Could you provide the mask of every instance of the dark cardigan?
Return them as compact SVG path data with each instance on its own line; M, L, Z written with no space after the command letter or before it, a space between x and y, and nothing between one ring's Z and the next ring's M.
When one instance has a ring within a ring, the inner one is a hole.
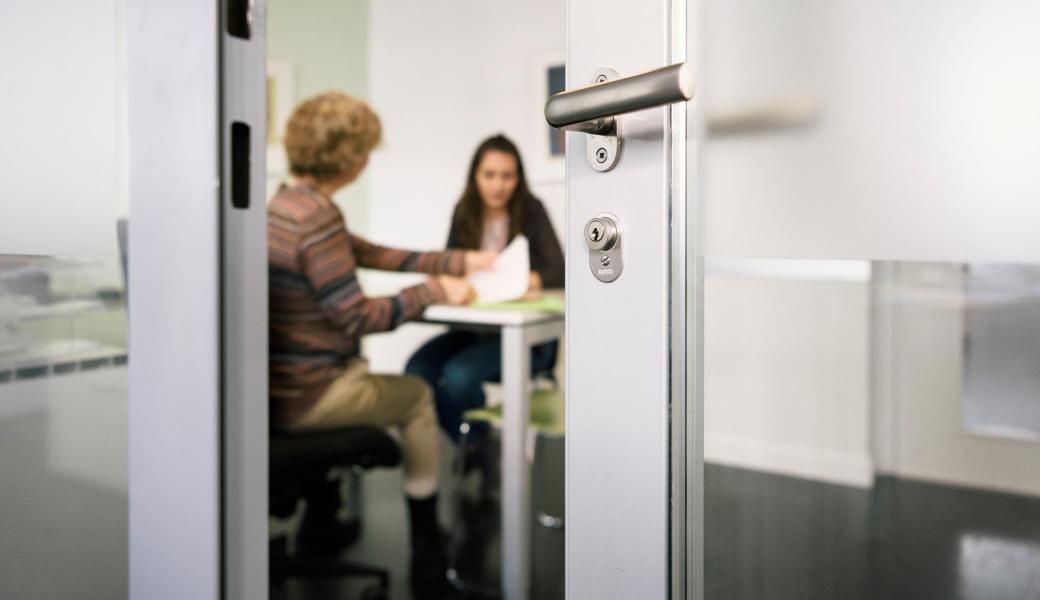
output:
M529 242L529 255L531 270L539 273L544 288L564 288L564 258L561 247L543 204L535 198L531 198L525 206L524 215L525 220L523 230ZM464 247L460 239L459 225L457 220L453 218L446 246L450 249L478 249Z

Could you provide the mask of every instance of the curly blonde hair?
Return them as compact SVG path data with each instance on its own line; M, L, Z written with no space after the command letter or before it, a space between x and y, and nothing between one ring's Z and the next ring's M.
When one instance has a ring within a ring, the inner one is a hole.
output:
M288 122L284 139L290 172L297 176L311 176L320 181L334 180L348 173L359 171L365 163L369 152L380 143L382 134L380 119L366 102L337 91L329 91L306 100L296 107Z

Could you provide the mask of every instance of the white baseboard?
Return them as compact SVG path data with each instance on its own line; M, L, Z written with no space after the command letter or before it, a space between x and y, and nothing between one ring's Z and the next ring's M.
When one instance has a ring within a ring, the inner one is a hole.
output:
M862 454L827 451L806 447L771 443L725 435L709 433L704 434L704 458L707 462L861 488L870 488L873 484L874 472L871 457L866 452Z

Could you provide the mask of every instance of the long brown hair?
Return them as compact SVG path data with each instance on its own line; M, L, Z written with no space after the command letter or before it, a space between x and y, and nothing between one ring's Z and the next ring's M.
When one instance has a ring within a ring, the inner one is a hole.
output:
M519 234L525 233L524 215L528 203L536 201L529 190L521 157L515 144L500 133L485 140L477 148L471 161L465 189L456 207L453 218L458 228L460 247L470 249L480 249L483 226L483 205L476 182L476 173L485 154L490 151L499 151L513 156L517 166L517 184L507 206L510 221L509 226L509 241Z

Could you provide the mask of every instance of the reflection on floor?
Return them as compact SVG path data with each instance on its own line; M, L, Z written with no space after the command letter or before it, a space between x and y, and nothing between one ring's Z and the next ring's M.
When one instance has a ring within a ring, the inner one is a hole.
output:
M882 477L870 491L860 490L729 468L710 467L706 468L706 595L707 600L815 599L868 600L1040 600L1040 500Z
M872 490L867 491L711 465L705 471L706 566L705 599L719 600L1040 600L1040 500L1036 499L881 477ZM399 474L375 473L366 478L365 532L349 556L390 567L394 574L393 599L407 600L404 504L399 497ZM497 518L493 507L482 507L469 514L473 524L462 569L471 579L497 579ZM534 600L563 599L563 533L535 527ZM285 600L355 598L358 587L335 581L291 581L276 588L271 598Z
M360 562L388 568L392 573L391 596L394 600L411 600L407 577L408 568L406 508L400 492L400 475L395 472L371 472L364 477L363 498L364 523L361 539L345 552L344 556ZM466 525L460 544L457 569L464 580L478 587L494 588L499 580L499 526L498 503L489 500L481 502L464 501L461 507L466 513ZM563 598L563 530L553 530L534 525L532 543L537 550L532 562L533 578L532 598ZM272 587L271 600L307 600L356 599L369 581L315 580L289 579ZM457 506L442 492L441 521L446 524L454 521Z

